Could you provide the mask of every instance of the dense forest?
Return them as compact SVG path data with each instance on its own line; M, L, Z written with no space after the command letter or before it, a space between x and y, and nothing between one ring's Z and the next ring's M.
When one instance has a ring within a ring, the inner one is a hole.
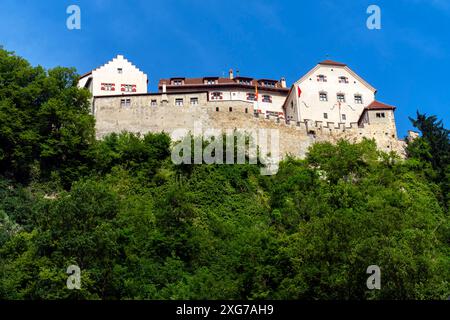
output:
M447 299L450 295L450 226L449 221L450 147L449 132L436 117L418 113L412 123L421 133L420 137L408 143L406 159L377 151L375 143L370 139L354 145L342 140L338 144L319 143L312 146L305 159L288 158L281 162L278 174L271 176L260 175L259 165L174 165L170 158L172 141L165 133L140 135L129 133L112 134L100 141L95 139L95 120L90 114L89 92L76 87L78 76L75 69L58 67L50 70L32 66L24 59L0 48L0 299L356 299ZM369 290L366 285L368 265L378 265L381 269L381 290ZM69 290L66 286L68 265L78 265L81 270L81 290Z

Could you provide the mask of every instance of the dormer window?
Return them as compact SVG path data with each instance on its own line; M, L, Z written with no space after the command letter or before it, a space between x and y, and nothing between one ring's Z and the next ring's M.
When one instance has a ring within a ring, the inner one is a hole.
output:
M325 75L319 74L321 75L317 75L317 81L320 82L327 82L327 77Z
M217 84L217 80L215 79L205 79L204 82L204 84L210 85Z
M173 79L172 81L171 79L171 84L174 85L183 85L183 80L181 79Z
M268 87L275 87L275 82L273 81L263 80L262 83L263 86Z
M344 76L340 76L339 79L339 83L343 83L345 84L349 83L348 78Z
M238 83L241 84L247 85L251 85L251 80L249 79L238 79Z

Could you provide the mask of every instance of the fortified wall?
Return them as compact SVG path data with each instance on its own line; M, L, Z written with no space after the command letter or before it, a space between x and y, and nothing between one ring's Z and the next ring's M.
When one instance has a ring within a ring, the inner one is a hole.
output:
M151 94L126 96L127 100L124 104L125 96L117 96L95 97L93 103L93 110L96 120L96 134L99 139L110 133L115 132L127 131L144 134L148 132L164 132L171 134L178 129L186 129L194 133L195 126L204 129L219 129L224 132L235 129L241 130L270 129L278 129L279 135L279 149L281 156L290 154L297 157L303 158L311 145L316 142L326 141L335 142L342 138L354 143L360 141L364 138L374 139L379 149L386 152L394 151L404 158L404 151L405 143L397 138L395 123L391 126L381 123L362 124L354 123L349 124L306 120L302 122L293 123L277 117L264 117L260 114L254 112L254 103L245 101L208 101L206 93L186 93L182 94ZM186 101L196 97L196 104L176 105L176 100L182 97Z

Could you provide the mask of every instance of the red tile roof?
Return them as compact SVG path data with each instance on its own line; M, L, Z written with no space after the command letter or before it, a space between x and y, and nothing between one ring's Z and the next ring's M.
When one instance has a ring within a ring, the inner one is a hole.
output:
M369 105L364 109L371 110L395 110L396 108L397 107L393 106L380 102L376 100Z
M338 62L331 60L325 60L321 62L319 62L319 64L324 65L341 66L346 66L346 64Z
M218 87L226 86L227 87L249 87L254 88L256 84L259 88L263 89L280 91L284 91L288 92L290 88L283 88L280 81L276 80L268 79L256 79L248 77L238 76L233 79L222 77L208 77L192 78L174 77L166 79L159 79L158 87L160 90L165 82L167 89L179 89L202 88L202 89ZM271 87L265 86L259 83L261 81L267 81L267 80L275 82L275 87ZM175 79L183 79L184 81L183 85L172 85L170 81ZM214 84L206 84L205 81L209 79L214 79L218 82ZM245 84L237 82L240 79L245 80L249 80L251 84Z
M84 74L79 76L79 79L81 79L87 76L92 74L92 70Z

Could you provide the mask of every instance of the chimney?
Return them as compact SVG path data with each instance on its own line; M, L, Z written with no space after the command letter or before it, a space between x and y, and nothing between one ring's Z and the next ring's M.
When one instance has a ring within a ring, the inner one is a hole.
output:
M229 72L229 77L230 79L234 79L233 70L234 69L230 69Z
M282 88L286 88L287 87L286 84L286 80L283 76L280 81L281 85Z
M165 81L162 83L162 87L161 102L164 106L165 105L168 103L168 97L166 91L166 83Z

